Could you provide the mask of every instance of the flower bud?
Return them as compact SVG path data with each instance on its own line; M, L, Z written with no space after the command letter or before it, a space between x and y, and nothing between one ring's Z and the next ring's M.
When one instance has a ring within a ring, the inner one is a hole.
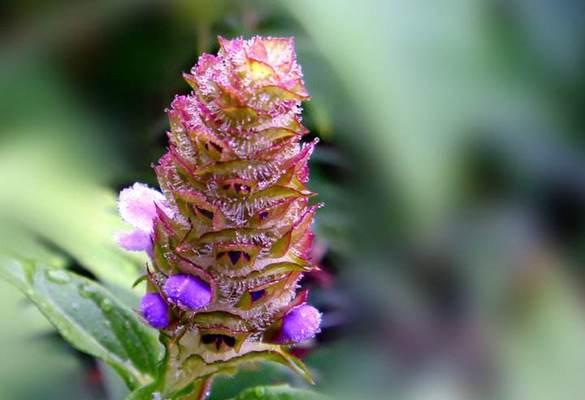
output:
M305 304L294 308L285 315L282 321L282 326L277 339L277 342L282 343L299 343L312 338L320 331L321 315L319 311L313 306Z
M210 286L200 279L191 275L183 274L178 274L168 278L164 285L163 289L169 301L184 310L197 310L209 304L212 298Z
M169 324L168 307L161 295L157 293L147 293L142 299L140 305L140 311L142 315L151 326L157 329L165 329Z

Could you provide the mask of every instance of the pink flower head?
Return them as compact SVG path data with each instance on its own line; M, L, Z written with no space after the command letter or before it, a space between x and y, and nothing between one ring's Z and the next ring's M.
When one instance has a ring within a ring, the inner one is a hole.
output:
M169 374L171 387L179 389L201 377L217 373L253 358L277 359L289 366L302 365L288 353L287 345L313 338L319 330L321 315L315 308L306 304L307 291L297 292L298 284L304 273L314 270L311 254L313 239L312 224L315 213L320 206L309 201L314 194L306 187L309 177L308 161L317 141L306 142L301 139L308 131L302 124L301 103L309 98L295 53L293 38L256 37L247 40L219 38L220 48L216 55L203 55L185 78L193 90L174 99L168 112L170 125L168 150L155 166L158 182L165 195L138 183L120 193L120 214L137 230L117 238L123 247L132 250L147 250L151 256L148 292L157 292L160 297L150 296L144 301L143 314L150 325L165 330L170 364L183 369L183 362L196 362L184 369L191 374ZM308 378L304 368L294 368ZM165 197L173 207L166 206Z
M303 82L301 69L296 60L293 38L264 38L256 36L249 40L238 39L228 40L220 37L220 50L217 56L211 55L204 55L185 78L197 92L198 107L193 108L206 119L216 121L221 120L224 124L221 129L245 130L251 123L273 119L265 117L278 117L281 126L284 118L295 126L286 126L293 130L299 130L300 122L296 125L300 102L308 99L308 94Z

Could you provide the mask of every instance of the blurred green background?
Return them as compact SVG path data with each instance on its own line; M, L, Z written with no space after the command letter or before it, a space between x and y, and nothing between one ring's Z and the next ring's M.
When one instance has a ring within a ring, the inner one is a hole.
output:
M576 0L421 0L315 1L134 0L68 1L8 0L0 8L0 254L63 266L98 280L134 307L138 297L129 289L145 259L119 251L111 236L121 226L114 203L117 191L137 180L156 185L151 166L165 150L167 121L164 111L175 94L189 92L180 72L189 70L201 53L217 51L217 36L283 35L296 37L297 51L313 101L305 104L305 123L321 141L313 158L310 186L326 204L317 217L318 253L324 271L307 277L304 284L312 290L312 302L324 312L324 329L313 349L298 349L316 376L318 391L347 399L556 399L581 400L585 397L585 273L585 23L585 2ZM0 399L120 399L126 391L108 367L70 348L18 290L0 281ZM215 383L211 399L229 399L243 388L262 383L298 382L279 368L258 365Z

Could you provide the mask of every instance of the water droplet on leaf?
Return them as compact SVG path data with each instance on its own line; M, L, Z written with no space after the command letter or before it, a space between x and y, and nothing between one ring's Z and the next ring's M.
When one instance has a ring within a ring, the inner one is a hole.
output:
M47 271L47 276L49 280L55 283L61 284L65 284L70 282L71 278L70 277L65 271L61 270L51 270Z
M104 312L108 312L112 310L112 301L106 298L100 302L100 305L102 309Z
M90 298L96 294L97 292L96 288L89 284L84 284L79 287L79 291L80 295L86 298Z

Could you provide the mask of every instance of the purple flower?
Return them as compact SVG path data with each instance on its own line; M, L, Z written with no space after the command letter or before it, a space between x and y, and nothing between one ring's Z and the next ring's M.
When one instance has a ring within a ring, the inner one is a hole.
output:
M165 329L169 324L168 306L167 305L160 294L156 293L147 293L142 299L140 305L140 312L149 324L156 329Z
M125 221L133 226L136 230L125 233L118 233L116 236L117 243L126 250L135 251L146 251L150 256L152 253L152 241L151 236L153 228L153 222L156 216L156 205L167 211L165 198L162 193L150 188L144 184L139 183L135 183L132 187L123 189L120 193L118 206L120 214Z
M212 298L210 286L205 282L195 276L184 274L178 274L168 278L164 285L163 289L168 299L171 303L175 304L180 308L186 310L197 310L207 305L211 302Z
M312 338L318 333L320 332L321 314L315 307L305 304L294 308L285 315L282 321L282 326L277 339L277 342L282 343L299 343Z

